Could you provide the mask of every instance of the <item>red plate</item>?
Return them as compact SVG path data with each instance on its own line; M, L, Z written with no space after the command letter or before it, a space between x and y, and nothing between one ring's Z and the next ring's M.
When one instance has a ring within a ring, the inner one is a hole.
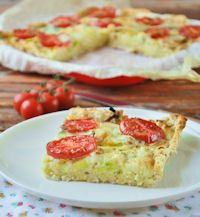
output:
M133 84L141 83L142 82L147 79L142 77L134 76L130 77L126 76L119 76L111 78L100 79L85 75L81 74L77 72L72 72L67 75L73 77L78 81L94 85L101 86L125 86Z

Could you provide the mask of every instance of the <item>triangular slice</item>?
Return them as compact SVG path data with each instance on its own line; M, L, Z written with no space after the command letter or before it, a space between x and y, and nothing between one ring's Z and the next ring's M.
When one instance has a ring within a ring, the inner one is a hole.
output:
M153 186L162 178L165 165L172 154L176 153L177 145L181 132L185 126L186 118L181 115L175 114L170 115L162 120L156 120L146 121L141 119L128 117L123 115L123 111L118 111L106 109L101 110L93 108L73 108L69 110L67 118L61 127L62 129L58 136L58 139L47 144L47 152L43 160L43 171L46 177L53 180L74 181L81 181L103 183L125 184L129 185L149 187ZM129 127L124 130L124 126ZM133 126L130 127L130 121Z

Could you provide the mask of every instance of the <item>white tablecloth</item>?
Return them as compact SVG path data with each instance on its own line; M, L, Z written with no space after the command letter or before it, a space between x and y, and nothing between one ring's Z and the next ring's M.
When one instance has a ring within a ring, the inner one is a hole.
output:
M118 210L98 210L86 209L68 206L64 204L59 204L50 202L45 200L41 198L36 197L24 192L18 187L0 177L0 217L36 217L34 216L43 217L114 217L130 216L137 217L200 217L200 191L196 193L185 198L162 205L157 206L157 205L140 209Z

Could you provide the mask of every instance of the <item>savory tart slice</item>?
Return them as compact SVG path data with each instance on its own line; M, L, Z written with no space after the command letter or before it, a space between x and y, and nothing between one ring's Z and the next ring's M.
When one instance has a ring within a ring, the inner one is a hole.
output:
M162 25L179 26L185 25L189 22L188 21L187 17L183 15L165 14L160 14L154 13L151 11L147 9L141 8L125 8L121 10L120 16L128 18L130 21L139 23L143 25L152 26Z
M78 57L82 54L91 51L95 50L100 47L104 46L108 39L108 35L106 31L98 28L94 28L87 26L81 25L77 25L70 27L66 28L62 28L54 27L51 25L42 26L41 28L37 29L17 29L10 33L6 39L6 43L20 50L34 55L40 57L42 57L54 60L63 61L67 61L71 59L74 59Z
M158 58L168 56L182 49L186 48L195 41L200 41L200 30L199 26L191 26L193 25L186 26L169 28L164 26L148 27L141 27L141 25L138 27L124 26L123 28L119 28L115 29L110 33L109 37L109 46L115 48L122 49L133 53L137 53L142 54L146 56Z
M177 145L180 135L186 123L186 118L178 114L170 115L162 120L146 120L124 116L122 111L108 110L105 109L101 110L95 109L74 108L70 109L67 117L62 126L57 139L48 143L46 147L47 151L43 160L43 171L46 177L54 180L71 181L81 181L103 183L125 184L129 185L149 187L154 186L162 177L166 163L172 154L176 153Z

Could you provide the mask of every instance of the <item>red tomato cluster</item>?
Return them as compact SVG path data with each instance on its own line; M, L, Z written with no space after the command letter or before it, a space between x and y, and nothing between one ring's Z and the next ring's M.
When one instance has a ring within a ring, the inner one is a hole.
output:
M74 96L73 91L67 89L67 85L72 81L70 79L69 82L65 82L62 80L51 80L43 84L39 85L28 91L17 94L14 98L13 103L15 109L23 118L27 119L47 113L54 112L63 109L67 109L73 106L74 102Z

